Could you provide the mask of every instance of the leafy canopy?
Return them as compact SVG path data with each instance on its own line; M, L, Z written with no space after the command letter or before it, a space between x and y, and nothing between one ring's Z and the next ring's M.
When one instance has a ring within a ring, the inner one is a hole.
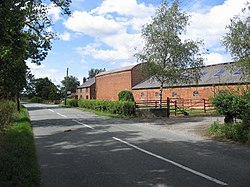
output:
M63 85L63 89L62 91L65 95L65 89L66 87L67 91L71 91L71 93L75 93L77 88L77 86L81 85L80 84L77 77L75 77L71 75L72 76L64 77L64 81L63 79L61 82Z
M246 6L242 11L242 15L238 15L231 19L231 23L226 27L229 30L227 34L224 36L222 41L224 45L231 54L233 57L235 61L239 61L241 65L242 66L243 66L247 74L250 75L250 5L248 2Z
M163 1L152 18L152 22L145 25L142 30L142 35L145 40L145 45L142 51L136 54L135 55L139 61L143 62L143 69L145 77L150 77L156 80L161 83L160 96L160 102L162 99L162 88L164 83L171 85L181 81L184 82L188 82L193 80L199 77L199 69L203 64L203 60L202 55L199 51L199 47L202 41L198 41L196 42L189 39L185 40L182 39L185 29L188 24L189 17L186 13L181 11L178 4L178 1L174 1L170 8L166 2L167 1Z

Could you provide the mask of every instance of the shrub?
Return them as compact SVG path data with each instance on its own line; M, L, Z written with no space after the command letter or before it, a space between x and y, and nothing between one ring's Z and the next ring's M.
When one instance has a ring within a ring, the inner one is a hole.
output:
M129 116L134 115L135 111L135 106L134 102L126 101L116 101L98 100L79 100L78 103L79 107L84 108L95 110L99 111L106 112L114 114L120 114L125 116Z
M78 107L78 100L74 99L67 99L67 105L69 105L71 107Z
M219 114L225 115L225 122L228 123L232 123L234 118L242 119L243 123L249 127L250 127L250 109L249 111L250 105L250 89L248 89L248 90L242 93L236 93L238 94L233 93L228 90L224 90L215 96L212 100L212 102Z
M130 101L134 102L134 98L132 92L127 90L124 90L120 92L119 93L118 95L119 101Z
M2 129L6 127L6 126L11 124L16 117L17 115L17 110L16 103L13 101L4 100L0 100L0 128Z
M30 101L34 103L42 103L42 98L37 96L34 96L33 99L32 97Z
M250 142L250 128L246 127L247 126L242 123L233 123L223 124L223 125L216 122L213 122L215 123L211 125L208 130L208 133L215 136L224 138L231 139L235 141L246 142Z

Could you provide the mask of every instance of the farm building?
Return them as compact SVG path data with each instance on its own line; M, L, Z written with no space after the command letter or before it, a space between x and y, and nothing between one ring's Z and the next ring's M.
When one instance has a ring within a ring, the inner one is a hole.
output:
M198 83L181 84L171 85L165 84L163 91L163 99L167 99L167 97L174 98L179 99L177 98L190 99L208 99L212 97L216 93L220 90L227 88L236 90L240 85L246 86L245 84L249 84L250 80L245 79L242 72L242 68L238 67L235 67L235 63L224 63L222 64L218 64L214 65L204 66L201 71L201 77ZM145 100L158 100L159 98L160 85L157 81L150 79L143 81L136 85L132 87L134 97L136 101Z
M128 90L132 91L132 87L133 87L143 80L141 72L141 64L136 64L138 65L134 65L118 69L102 72L96 75L96 99L101 100L118 100L118 95L120 91L124 90Z
M85 83L84 81L83 84L77 87L76 93L77 97L77 99L96 99L96 90L95 92L96 86L95 78L96 77L88 79Z

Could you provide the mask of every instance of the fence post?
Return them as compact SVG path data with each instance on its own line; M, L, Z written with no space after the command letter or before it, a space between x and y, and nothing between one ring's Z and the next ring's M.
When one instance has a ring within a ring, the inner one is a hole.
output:
M175 117L177 114L177 101L175 99L174 103L175 111Z
M167 117L171 116L170 115L170 99L171 98L167 97Z
M157 108L157 102L159 101L155 101L155 108Z
M204 105L204 113L206 113L206 101L207 100L203 99Z

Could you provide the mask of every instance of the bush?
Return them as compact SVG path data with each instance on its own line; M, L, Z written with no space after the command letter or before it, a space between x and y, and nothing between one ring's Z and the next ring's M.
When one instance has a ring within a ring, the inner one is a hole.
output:
M236 123L220 124L217 122L213 122L215 123L211 125L208 130L208 134L216 136L216 137L220 137L234 140L235 141L246 142L250 142L250 128L249 128L245 125L242 123Z
M74 99L67 99L67 105L69 105L71 107L78 107L78 100Z
M2 129L6 127L6 126L11 124L16 117L17 115L17 107L15 102L13 101L4 100L0 100L0 129Z
M119 101L129 101L134 102L134 98L132 92L127 90L124 90L120 92L119 93L118 95Z
M134 115L135 111L135 106L134 102L126 101L116 101L98 100L79 100L78 103L79 107L89 109L94 110L111 113L114 114L120 114L126 116L130 116Z
M33 98L32 97L30 101L34 103L42 103L42 101L43 101L41 97L35 96Z
M250 90L247 91L242 93L232 93L231 91L227 90L223 90L212 99L212 103L215 107L218 113L224 115L225 115L225 123L232 123L234 119L239 118L237 119L241 119L245 122L243 123L249 124L250 120L250 113L248 109L249 109L250 105Z

